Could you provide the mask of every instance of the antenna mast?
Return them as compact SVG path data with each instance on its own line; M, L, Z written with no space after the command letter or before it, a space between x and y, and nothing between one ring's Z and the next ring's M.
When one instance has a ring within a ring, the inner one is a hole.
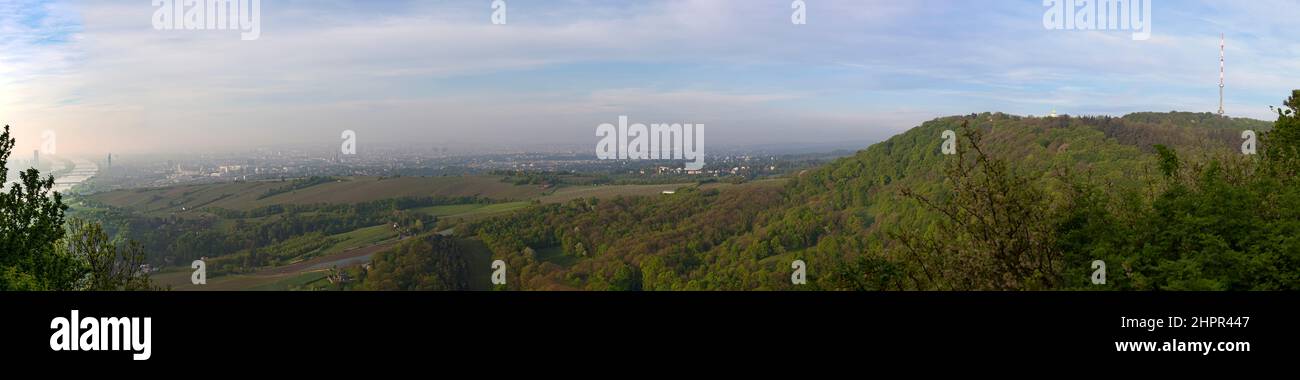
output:
M1219 117L1225 115L1224 104L1224 86L1225 56L1224 52L1226 43L1226 37L1221 33L1220 58L1220 76L1219 87L1220 97L1218 113Z

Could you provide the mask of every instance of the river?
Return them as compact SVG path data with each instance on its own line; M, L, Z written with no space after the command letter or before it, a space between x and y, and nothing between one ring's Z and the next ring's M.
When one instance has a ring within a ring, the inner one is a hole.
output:
M55 178L55 185L53 190L59 192L66 192L78 185L98 174L99 166L95 163L91 161L77 158L78 159L72 159L73 169L69 172Z

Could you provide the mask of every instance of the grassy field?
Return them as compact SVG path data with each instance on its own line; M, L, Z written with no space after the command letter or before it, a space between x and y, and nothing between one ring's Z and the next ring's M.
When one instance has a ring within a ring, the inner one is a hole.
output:
M477 196L501 200L528 200L543 195L543 190L535 186L518 186L503 182L496 176L465 176L461 177L411 177L391 178L359 177L347 178L259 199L269 191L289 185L290 181L239 182L114 191L91 195L91 199L110 205L148 214L168 214L192 212L207 207L214 207L235 210L247 210L278 204L347 204L406 197L433 196Z
M594 186L576 186L564 187L536 199L543 203L560 203L581 198L610 198L620 196L656 196L661 195L666 191L675 191L684 188L697 186L697 183L681 183L677 184L645 185L616 185ZM787 180L783 179L768 179L749 182L738 185L720 182L708 183L698 186L702 189L725 189L738 186L780 186L785 184Z
M521 202L512 202L492 204L480 204L458 205L436 206L423 208L414 210L443 218L450 218L468 220L475 220L481 218L497 215L524 208L532 203L520 201Z
M328 271L313 271L280 278L275 281L255 286L248 289L254 291L284 291L301 289L310 284L321 282L327 282L326 278L328 275Z
M192 291L196 290L217 291L252 290L256 288L266 289L274 284L294 278L308 273L270 275L248 274L221 276L208 276L206 285L192 285L191 280L192 270L187 267L178 267L173 269L154 274L150 277L157 285L167 287L177 291ZM321 276L325 276L322 271Z
M423 196L477 196L501 200L523 200L532 198L541 194L542 190L535 186L518 186L500 181L502 177L488 176L465 176L463 177L408 177L381 179L375 178L354 178L341 182L328 183L266 198L260 201L263 205L275 204L356 203L375 200Z
M173 284L173 290L184 291L193 291L197 290L210 291L282 291L295 290L315 281L323 281L329 272L322 270L308 272L277 275L264 275L258 274L225 276L209 278L206 285L198 286L189 284L187 275L185 284Z
M212 207L235 210L248 210L278 204L347 204L406 197L429 196L473 196L510 201L492 205L461 205L428 207L419 210L438 216L474 217L518 209L527 206L526 201L537 200L543 203L557 203L587 197L605 198L619 196L653 196L696 184L568 186L545 191L536 186L518 186L501 181L501 176L463 176L459 177L405 177L397 178L353 177L309 187L260 199L267 191L289 185L290 181L239 182L114 191L91 195L90 199L109 205L145 214L202 217L207 214L197 211L207 207ZM750 182L745 185L781 184L783 179ZM701 188L724 188L732 185L721 183L708 183Z
M325 251L325 255L328 255L362 247L378 244L382 242L396 238L398 234L388 224L358 229L351 232L334 235L332 237L345 239L333 245Z
M673 191L680 188L694 186L693 182L682 184L648 185L616 185L563 187L550 194L538 198L542 203L560 203L581 198L608 198L618 196L648 196L659 195L666 191Z
M482 204L464 204L460 205L447 205L435 206L415 209L412 211L440 217L461 214L475 210L487 206Z

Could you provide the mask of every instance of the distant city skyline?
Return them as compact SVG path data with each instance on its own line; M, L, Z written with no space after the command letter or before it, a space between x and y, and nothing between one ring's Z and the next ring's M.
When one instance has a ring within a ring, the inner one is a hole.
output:
M359 144L454 146L596 145L595 127L626 115L636 122L707 123L711 146L880 141L934 117L991 111L1018 114L1120 115L1139 111L1217 111L1220 35L1227 39L1226 115L1272 120L1268 105L1278 105L1300 79L1300 45L1292 28L1300 7L1295 1L1155 1L1151 39L1137 42L1124 31L1049 30L1043 27L1043 1L807 1L807 25L792 25L789 0L563 1L509 0L509 23L493 26L489 1L262 1L260 38L244 42L236 31L155 30L150 23L155 10L147 1L58 1L0 0L0 123L12 125L20 152L39 150L42 130L57 131L61 156L229 151L269 146L337 146L340 130L356 130Z

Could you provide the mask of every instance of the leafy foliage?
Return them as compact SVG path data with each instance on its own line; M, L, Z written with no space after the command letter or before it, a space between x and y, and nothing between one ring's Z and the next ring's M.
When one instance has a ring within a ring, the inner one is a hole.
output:
M1060 282L1059 270L1063 254L1057 245L1052 219L1054 206L1045 189L1036 183L1036 178L1020 173L1006 161L991 158L980 147L980 132L963 124L961 134L970 144L960 144L944 175L951 186L948 196L935 200L904 187L902 194L919 202L922 206L943 216L940 228L946 234L924 234L917 231L904 231L893 235L901 243L906 257L914 261L921 274L910 276L914 288L983 289L1052 289Z
M99 224L74 219L68 223L68 234L56 247L60 255L84 259L88 272L79 282L77 289L110 291L125 290L148 290L153 287L147 275L140 267L145 264L145 253L137 242L127 242L119 245L112 242Z
M8 190L0 194L0 290L137 290L150 288L147 275L140 266L144 257L138 246L130 243L121 248L110 242L99 225L74 221L66 231L64 226L66 206L60 193L52 191L54 183L53 175L42 179L37 169L29 169L20 173L20 181L9 185ZM16 141L11 138L8 125L0 135L0 183L8 183L8 160Z
M466 290L470 288L469 269L469 262L464 249L453 238L436 235L421 238L409 239L391 250L377 254L372 264L373 268L365 276L361 288L367 290Z
M0 194L0 289L23 290L63 290L75 288L80 274L79 261L75 258L55 251L53 244L64 236L63 228L65 205L60 194L52 191L54 180L52 176L41 178L37 169L29 169L20 173L20 181L10 184L7 190ZM10 135L10 127L6 125L0 137L0 183L8 183L8 160L16 142Z

